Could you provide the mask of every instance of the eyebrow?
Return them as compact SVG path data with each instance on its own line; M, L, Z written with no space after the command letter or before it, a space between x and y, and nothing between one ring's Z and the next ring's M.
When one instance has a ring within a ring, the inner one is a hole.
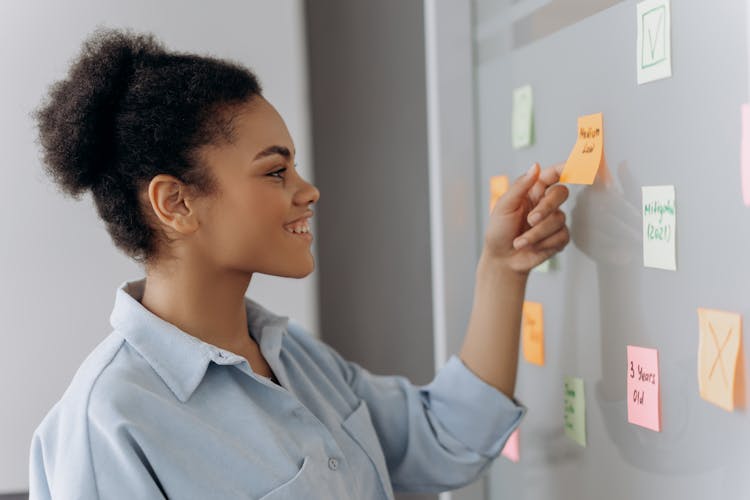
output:
M254 157L253 161L269 156L277 154L282 156L288 160L290 159L292 155L289 149L283 146L278 145L274 145L266 148L260 152Z

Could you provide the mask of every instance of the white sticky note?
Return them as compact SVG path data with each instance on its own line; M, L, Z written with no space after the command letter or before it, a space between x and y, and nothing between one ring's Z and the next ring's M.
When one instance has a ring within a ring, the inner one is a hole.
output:
M641 84L664 78L671 77L671 32L670 5L669 0L646 0L637 4L637 46L636 50L637 60L637 83Z
M530 84L514 89L513 93L512 126L512 145L514 149L526 147L531 145L533 141L533 93Z
M643 186L642 191L643 229L643 250L644 266L669 270L676 270L676 224L675 191L674 186Z

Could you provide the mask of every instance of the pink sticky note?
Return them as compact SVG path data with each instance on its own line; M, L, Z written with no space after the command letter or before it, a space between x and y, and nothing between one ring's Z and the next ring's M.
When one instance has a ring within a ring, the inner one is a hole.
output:
M750 104L744 103L741 107L742 122L741 139L741 180L743 200L745 205L750 206Z
M658 359L658 353L656 349L645 348L627 345L627 385L628 421L658 432L661 431L659 378Z
M520 443L519 428L516 428L507 440L502 452L502 455L510 460L515 463L518 463L520 459Z

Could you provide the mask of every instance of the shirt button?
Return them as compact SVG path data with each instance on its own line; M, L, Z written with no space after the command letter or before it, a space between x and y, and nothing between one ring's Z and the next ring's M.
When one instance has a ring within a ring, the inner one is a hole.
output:
M329 469L333 470L331 471L336 471L338 467L338 460L334 458L329 458L328 463Z

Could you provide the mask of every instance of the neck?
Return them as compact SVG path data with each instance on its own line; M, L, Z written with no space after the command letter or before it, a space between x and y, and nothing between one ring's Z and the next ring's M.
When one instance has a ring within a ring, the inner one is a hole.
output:
M158 269L148 268L142 305L156 315L191 335L217 347L237 353L255 343L248 333L248 325L244 299L252 274L231 273L209 267L205 262L198 265L163 266Z

